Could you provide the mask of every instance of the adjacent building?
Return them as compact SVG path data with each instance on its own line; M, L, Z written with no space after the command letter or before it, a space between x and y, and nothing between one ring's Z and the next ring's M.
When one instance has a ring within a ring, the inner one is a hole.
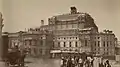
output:
M116 61L119 62L120 62L120 41L118 41L115 49L116 54L115 52L116 56Z
M37 57L50 57L50 53L51 47L53 43L52 38L53 38L53 34L52 36L51 32L47 31L43 31L35 32L31 31L25 32L22 31L14 33L9 33L8 38L9 36L9 49L11 49L15 47L17 44L21 50L25 50L24 49L28 50L29 53L28 56Z
M25 46L25 48L29 48L30 52L29 53L30 56L39 57L51 57L50 53L51 47L53 43L53 36L51 32L47 31L43 30L45 31L33 32L34 33L29 32L22 34L23 42Z

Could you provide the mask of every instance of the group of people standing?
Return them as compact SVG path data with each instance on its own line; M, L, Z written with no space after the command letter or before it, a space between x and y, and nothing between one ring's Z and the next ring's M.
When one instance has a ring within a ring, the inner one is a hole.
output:
M109 60L106 60L104 63L103 60L101 60L100 64L99 62L99 67L111 67L110 62L109 64Z
M61 62L61 67L93 67L93 59L91 58L84 59L81 57L74 57L68 56L70 57L62 57Z
M70 57L62 57L61 60L61 67L111 67L110 62L109 64L109 60L106 60L106 62L103 62L101 59L101 62L97 62L95 58L94 60L94 57L89 57L85 58L79 57L74 57L68 56ZM97 64L99 65L96 65Z

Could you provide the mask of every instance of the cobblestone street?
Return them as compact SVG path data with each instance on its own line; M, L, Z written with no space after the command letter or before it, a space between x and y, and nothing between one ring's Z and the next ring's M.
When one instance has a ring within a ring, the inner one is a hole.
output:
M37 59L30 58L25 60L31 63L27 63L27 66L30 67L60 67L60 59L39 59L35 58ZM111 66L114 67L120 67L120 66L119 62L118 64L115 64L115 61L110 61Z
M27 63L27 66L30 67L60 67L60 60L58 59L30 59L32 58L25 60L32 63Z

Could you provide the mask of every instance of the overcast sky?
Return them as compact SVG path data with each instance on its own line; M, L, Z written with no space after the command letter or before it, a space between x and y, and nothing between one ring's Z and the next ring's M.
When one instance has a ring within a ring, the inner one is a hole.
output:
M94 19L96 24L99 28L100 32L101 31L104 29L108 29L113 30L117 37L120 39L120 30L119 32L120 24L120 18L119 20L120 14L120 0L3 0L2 4L3 6L3 12L2 10L4 17L4 22L5 24L4 31L13 32L15 32L21 30L25 30L25 28L35 27L39 27L40 25L40 20L45 20L46 25L47 23L47 19L52 16L70 12L70 7L75 5L79 12L86 12L90 14Z

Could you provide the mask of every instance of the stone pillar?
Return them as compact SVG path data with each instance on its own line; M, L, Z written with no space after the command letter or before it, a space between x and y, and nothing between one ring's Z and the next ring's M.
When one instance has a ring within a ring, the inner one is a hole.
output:
M2 44L2 32L3 22L2 24L3 20L2 15L0 11L0 67L5 67L5 65L3 61L2 60L3 47Z
M2 14L0 12L0 61L2 58L1 59L2 54L2 50L1 52L2 46L2 27L1 29L2 21Z

